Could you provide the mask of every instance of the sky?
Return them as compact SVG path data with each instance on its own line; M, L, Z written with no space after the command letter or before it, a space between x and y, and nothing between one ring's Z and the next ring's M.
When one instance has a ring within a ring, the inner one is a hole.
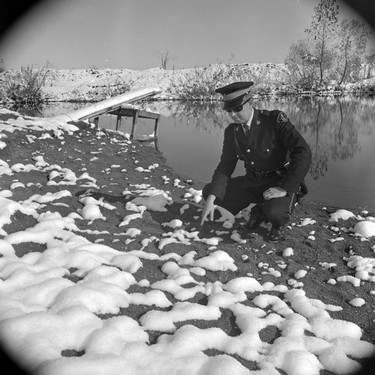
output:
M0 41L0 55L7 69L15 69L29 65L44 66L48 60L55 68L124 68L140 70L161 66L161 57L168 53L168 69L190 68L218 63L255 63L262 62L283 63L291 45L306 36L304 32L310 25L313 13L318 0L138 0L47 0L39 3L5 33ZM352 12L340 2L342 14L347 17L355 16Z
M12 176L12 183L0 192L0 342L14 355L17 362L41 375L68 375L75 374L108 375L203 374L276 375L281 370L287 375L319 375L322 368L333 374L348 374L360 368L358 360L367 358L375 353L375 344L364 339L361 327L344 315L348 308L358 309L358 315L366 313L374 298L375 258L349 253L335 262L322 251L318 267L327 272L327 281L321 285L321 300L308 295L305 286L315 276L315 266L301 265L299 248L287 247L270 262L268 257L275 249L265 243L260 249L252 248L250 239L242 239L233 215L221 208L222 219L207 239L193 227L192 215L200 213L197 206L202 196L201 192L177 180L165 178L166 190L154 187L149 171L164 167L156 163L149 166L135 158L137 154L129 138L106 133L107 143L132 160L128 165L144 177L145 184L128 184L122 194L130 197L126 204L126 215L119 225L102 226L95 224L110 217L112 210L121 216L123 202L107 202L106 198L94 199L89 189L103 189L91 174L103 153L103 132L99 130L89 139L76 125L60 120L34 118L10 117L0 121L0 149L8 148L6 135L17 130L25 145L41 140L45 144L61 142L59 152L68 153L64 145L72 134L91 144L92 150L88 159L77 158L71 169L38 152L25 164L19 162L12 164L0 159L0 175ZM324 223L330 226L331 236L327 241L344 243L350 234L348 218L356 221L353 230L361 241L375 236L375 218L363 211L357 216L351 211L340 209L326 216ZM243 253L241 259L258 263L251 268L257 275L241 272L239 258L232 252L221 250L221 242L228 233L239 246L248 243L248 254ZM172 220L168 207L173 201L169 190L172 184L186 197ZM321 233L315 219L301 218L301 224L309 233L308 241L314 241ZM239 330L228 334L218 322L229 309ZM147 231L153 212L169 211L159 231L152 223L152 234ZM332 287L341 295L345 291L345 307L334 305L324 292ZM136 305L149 308L137 318L122 313L120 309L130 309ZM105 169L109 182L121 166L114 164ZM150 267L148 262L157 263L158 274L142 272L142 267ZM267 340L265 331L277 328L276 339ZM260 371L249 371L244 365L248 361L257 367ZM206 328L191 324L195 320L208 322ZM20 225L15 223L21 215L31 218ZM194 297L200 293L207 303L194 302ZM226 271L224 279L208 272ZM198 252L197 242L207 245L207 249ZM160 335L155 342L150 342L149 333ZM350 284L362 293L343 287L346 282ZM209 350L217 350L219 355L208 355ZM127 252L122 245L116 249L118 241L126 244ZM7 109L0 109L0 115L7 115ZM23 256L18 245L25 249ZM120 170L126 177L128 170ZM170 244L180 245L171 249Z

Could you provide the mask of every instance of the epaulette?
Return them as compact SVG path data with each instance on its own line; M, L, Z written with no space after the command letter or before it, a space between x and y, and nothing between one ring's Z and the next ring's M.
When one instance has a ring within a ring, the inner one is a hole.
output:
M261 109L260 114L266 116L270 116L271 115L271 111L267 110L262 110Z

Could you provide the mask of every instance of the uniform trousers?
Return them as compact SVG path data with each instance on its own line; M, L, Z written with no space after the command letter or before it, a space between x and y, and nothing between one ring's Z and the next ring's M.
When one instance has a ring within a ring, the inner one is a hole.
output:
M263 199L263 192L269 188L278 186L275 179L269 179L254 186L249 186L246 180L247 176L240 176L229 179L225 195L223 199L216 198L215 204L226 209L234 215L241 211L252 203L256 204L263 209L263 212L267 221L276 226L282 226L288 223L293 209L297 201L297 197L295 193L288 193L284 197L267 200ZM205 201L210 193L211 182L203 188L202 194Z

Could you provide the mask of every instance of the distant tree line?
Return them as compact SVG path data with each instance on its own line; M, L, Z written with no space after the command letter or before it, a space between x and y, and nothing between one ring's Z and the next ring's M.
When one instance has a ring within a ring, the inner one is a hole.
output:
M259 64L259 71L249 69L245 71L235 64L219 64L202 68L197 68L182 79L173 79L170 90L181 99L188 100L215 100L217 96L214 88L219 84L224 84L235 79L239 80L245 79L250 73L256 85L255 93L262 95L267 95L273 92L276 86L281 86L283 91L283 83L289 83L291 88L284 93L294 93L303 90L313 90L342 88L348 83L357 82L363 79L375 76L375 51L368 51L368 42L371 31L360 19L340 19L338 0L320 0L314 11L310 26L305 31L306 37L291 45L284 63L286 67L285 71L289 78L289 82L285 82L286 78L276 77L271 78L267 76L268 67L263 64ZM0 58L0 102L10 107L31 106L37 106L48 100L41 89L47 84L52 85L56 76L56 70L49 61L43 68L35 68L31 66L23 67L18 71L6 70L4 59ZM108 84L96 98L118 95L131 89L131 83L118 82L114 84ZM167 69L167 65L171 59L170 52L158 52L162 69Z
M371 32L367 25L357 19L347 19L339 20L339 6L336 0L320 0L319 4L314 9L314 13L310 27L305 30L306 38L298 41L290 47L285 63L290 73L291 83L302 88L309 89L320 87L331 83L337 86L371 77L371 69L375 62L375 51L367 52L367 45Z

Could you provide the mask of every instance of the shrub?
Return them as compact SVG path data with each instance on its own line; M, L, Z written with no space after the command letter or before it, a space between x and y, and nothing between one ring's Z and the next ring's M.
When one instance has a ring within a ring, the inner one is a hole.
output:
M195 68L183 78L178 78L172 85L171 91L182 100L206 100L214 96L217 97L215 89L228 78L228 71L220 66L215 65L202 68Z
M172 94L177 96L183 100L214 100L221 99L219 95L215 93L216 88L237 81L253 81L254 85L252 92L255 94L269 94L272 90L270 86L280 83L285 80L285 76L284 72L280 72L275 64L246 64L222 64L212 65L202 68L195 68L183 78L179 78L173 83L171 88Z
M0 93L0 100L6 103L11 107L37 107L47 99L43 93L42 88L45 84L47 79L51 73L51 70L45 68L39 69L35 69L31 66L21 67L20 71L5 71L0 78L1 82Z

